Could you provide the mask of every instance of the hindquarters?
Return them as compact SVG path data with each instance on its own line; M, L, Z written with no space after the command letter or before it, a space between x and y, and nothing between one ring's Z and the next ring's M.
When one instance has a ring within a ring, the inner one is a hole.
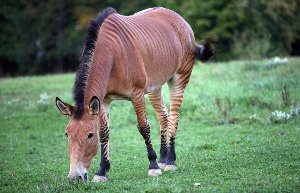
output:
M146 92L153 92L169 80L177 73L182 73L191 71L195 57L195 51L196 51L194 34L188 23L178 14L170 10L163 8L155 8L135 15L127 19L132 32L136 39L135 44L136 55L138 55L142 64L141 70L145 72L146 82Z

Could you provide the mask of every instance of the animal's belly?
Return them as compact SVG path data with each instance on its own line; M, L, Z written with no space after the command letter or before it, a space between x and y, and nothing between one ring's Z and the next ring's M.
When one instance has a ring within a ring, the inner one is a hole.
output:
M164 83L160 84L150 84L146 85L144 93L147 94L155 91L162 87L162 86Z
M119 94L107 94L104 99L104 100L108 101L119 100L130 100L130 97L128 96L123 95Z
M153 92L160 88L174 76L174 74L171 74L167 76L166 75L162 76L157 76L157 78L155 79L148 80L150 79L148 79L146 84L145 87L144 91L146 95L147 94Z

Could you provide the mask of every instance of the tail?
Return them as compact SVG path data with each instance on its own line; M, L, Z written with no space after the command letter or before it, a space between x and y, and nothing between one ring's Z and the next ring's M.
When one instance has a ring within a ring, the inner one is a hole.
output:
M206 61L214 55L216 51L215 52L215 47L212 45L208 39L207 38L204 44L205 45L196 45L196 59L200 60L200 61L204 62Z

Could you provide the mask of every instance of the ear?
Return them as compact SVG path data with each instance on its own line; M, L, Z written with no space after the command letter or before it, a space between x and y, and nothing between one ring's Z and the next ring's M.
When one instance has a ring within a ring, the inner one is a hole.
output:
M62 114L71 116L73 113L73 106L70 105L62 101L57 97L56 98L56 104L57 108L61 111Z
M89 107L89 111L90 115L97 115L99 113L100 109L100 102L98 98L99 97L93 96L90 102Z

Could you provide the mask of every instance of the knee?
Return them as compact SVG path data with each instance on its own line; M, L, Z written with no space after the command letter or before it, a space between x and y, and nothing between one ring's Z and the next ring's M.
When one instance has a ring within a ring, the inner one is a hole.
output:
M142 126L138 125L138 129L141 135L145 138L149 136L150 132L150 127L148 123L149 122L145 122L147 123Z

